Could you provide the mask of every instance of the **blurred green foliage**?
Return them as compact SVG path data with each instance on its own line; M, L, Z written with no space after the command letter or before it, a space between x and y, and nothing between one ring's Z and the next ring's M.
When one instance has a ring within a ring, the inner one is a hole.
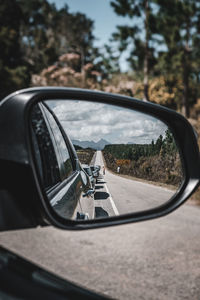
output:
M68 5L59 10L54 5L50 4L45 0L1 0L0 7L0 96L1 98L11 92L24 87L28 87L31 83L32 74L38 74L44 69L52 65L56 65L58 58L64 54L69 53L74 53L80 56L79 64L73 65L76 67L75 72L84 72L83 68L87 63L92 62L98 57L98 49L93 46L94 39L93 30L93 21L88 18L82 13L69 13ZM96 65L96 70L101 69L101 58Z

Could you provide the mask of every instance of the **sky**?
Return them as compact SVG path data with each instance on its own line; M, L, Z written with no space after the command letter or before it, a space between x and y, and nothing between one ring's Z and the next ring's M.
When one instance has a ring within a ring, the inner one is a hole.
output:
M160 135L164 135L167 128L165 124L157 119L145 114L135 111L111 105L99 103L93 103L85 101L72 100L62 101L48 101L48 103L55 113L66 132L71 140L88 141L93 141L97 142L101 139L104 139L108 142L113 144L130 143L142 144L151 143L153 139L155 142Z
M116 25L131 25L132 21L127 17L121 17L116 15L110 5L110 0L48 0L48 2L56 4L57 9L62 8L66 3L69 8L69 12L74 13L78 11L83 13L87 15L91 19L94 21L94 35L99 39L95 41L95 46L102 47L106 42L107 44L111 35L115 30ZM126 71L128 67L126 60L126 52L121 58L121 62L120 64L122 71Z

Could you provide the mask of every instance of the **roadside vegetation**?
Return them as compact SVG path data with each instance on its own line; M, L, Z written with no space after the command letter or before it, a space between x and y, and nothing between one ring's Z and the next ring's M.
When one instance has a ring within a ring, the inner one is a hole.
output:
M96 151L96 150L89 148L84 149L79 146L74 145L79 159L82 165L83 164L88 164L88 165L90 164L93 157Z
M104 158L107 166L113 172L131 176L138 178L143 179L150 181L154 181L158 183L162 183L170 185L179 186L182 180L182 171L180 158L179 153L172 135L169 130L167 130L164 137L161 134L158 139L150 144L127 144L129 145L122 144L106 145L103 151Z

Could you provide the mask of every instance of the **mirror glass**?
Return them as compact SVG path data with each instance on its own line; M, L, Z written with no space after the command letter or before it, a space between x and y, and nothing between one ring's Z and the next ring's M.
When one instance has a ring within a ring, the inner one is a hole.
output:
M183 180L182 166L179 152L173 134L166 124L152 116L137 111L102 103L93 103L88 101L64 100L51 100L35 105L32 112L32 142L36 166L42 187L53 209L62 217L78 220L100 218L147 210L157 207L168 201L177 191Z

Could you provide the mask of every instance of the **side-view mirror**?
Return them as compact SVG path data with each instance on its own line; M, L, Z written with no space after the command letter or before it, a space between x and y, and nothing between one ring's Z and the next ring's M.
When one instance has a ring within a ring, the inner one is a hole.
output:
M95 190L93 189L89 189L86 193L81 196L86 197L92 196L95 192Z
M199 184L200 176L200 168L199 151L195 134L193 128L183 116L173 111L161 106L128 97L100 92L85 90L62 88L34 88L19 91L7 97L0 105L0 168L3 177L0 183L1 205L5 212L5 216L0 223L0 230L29 227L51 224L63 229L85 229L148 220L168 214L183 204ZM10 222L11 216L14 210L18 217L16 222Z

